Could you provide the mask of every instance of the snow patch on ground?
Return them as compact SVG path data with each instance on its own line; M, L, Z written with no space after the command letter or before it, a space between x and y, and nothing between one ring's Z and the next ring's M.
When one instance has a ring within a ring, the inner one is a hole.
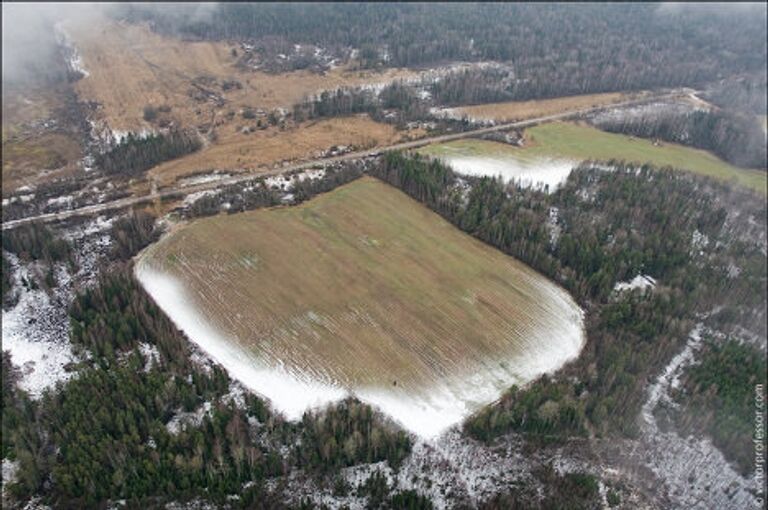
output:
M2 347L4 351L10 351L13 364L21 368L21 377L18 385L34 398L40 397L45 390L54 386L58 382L68 380L72 376L64 367L78 360L68 340L68 322L66 318L67 305L57 296L50 297L43 289L32 290L22 284L22 279L29 281L33 280L28 267L20 263L19 259L12 254L6 254L14 272L14 286L18 291L18 301L14 307L7 311L3 311L2 322Z
M753 478L744 478L730 465L709 438L691 436L684 439L675 432L661 432L653 412L661 401L673 406L669 390L678 386L682 371L694 361L694 356L702 344L703 327L700 323L693 329L683 350L672 359L648 390L648 398L642 409L643 447L630 452L663 480L669 495L677 508L703 509L716 508L760 508L755 496L759 483Z
M614 287L614 291L619 292L638 289L643 290L655 288L657 281L650 276L639 274L632 279L631 281L617 282Z
M2 461L2 495L3 507L5 507L6 493L7 488L10 483L14 483L17 479L17 475L19 467L19 461L12 461L4 458Z
M183 201L183 206L190 206L203 197L208 196L214 196L220 193L220 190L206 190L203 191L192 193L186 196Z
M515 182L522 187L531 188L548 189L549 192L553 192L566 181L572 169L577 163L571 160L548 158L538 158L531 160L524 160L511 157L473 156L447 154L440 157L457 172L463 175L500 177L505 182Z
M146 360L146 363L144 369L145 373L149 371L158 363L161 358L158 348L156 346L143 342L139 344L139 349L142 354Z
M184 333L214 360L226 368L232 376L240 381L248 388L268 398L276 409L292 420L299 420L305 410L320 407L347 397L347 392L340 388L305 380L279 367L267 367L251 352L242 347L233 339L227 338L208 324L189 304L183 286L173 278L150 268L140 260L135 267L135 274L138 280L161 308Z
M2 349L10 352L13 364L21 368L20 388L28 392L32 398L36 398L60 381L67 381L73 375L66 367L81 360L75 353L69 339L69 325L68 308L76 285L89 285L97 278L99 261L107 254L111 244L109 230L113 220L101 216L89 222L77 225L61 232L61 237L72 242L76 250L78 272L73 276L62 263L55 267L57 286L50 294L41 289L34 290L22 284L22 280L31 281L35 263L26 264L13 254L5 253L13 272L13 292L17 300L15 305L2 313Z
M183 187L190 186L212 182L214 182L231 177L231 174L227 173L221 173L213 172L213 173L190 177L179 180L179 184Z
M199 427L202 423L205 416L211 416L212 406L210 402L205 402L194 411L188 412L178 411L166 424L166 428L170 434L176 435L183 431L186 428L191 428Z
M291 190L296 182L302 182L308 179L312 180L316 179L320 179L324 177L326 173L325 169L310 169L302 172L289 175L282 175L270 176L264 179L265 185L269 188L277 188L286 191Z
M90 74L84 66L82 58L69 35L65 30L61 22L54 23L54 31L58 43L66 48L68 68L73 71L81 73L84 77L88 77Z

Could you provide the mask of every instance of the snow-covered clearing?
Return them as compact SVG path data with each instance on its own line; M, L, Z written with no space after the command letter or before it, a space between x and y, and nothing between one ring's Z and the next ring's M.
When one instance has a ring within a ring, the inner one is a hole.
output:
M657 282L655 279L647 275L638 274L631 281L617 282L614 287L614 291L619 292L638 289L641 290L652 289L656 286Z
M510 155L497 155L491 154L479 156L465 154L449 145L445 145L440 158L457 172L463 175L500 177L503 181L508 182L514 181L523 187L529 187L547 189L552 192L566 181L571 171L579 162L557 158L543 158L517 157Z
M10 352L13 364L21 369L19 386L35 398L60 381L67 381L72 375L67 366L81 360L75 353L69 340L69 325L68 308L76 284L87 285L94 281L97 275L97 263L110 247L110 238L108 230L113 221L100 217L88 223L62 232L62 237L71 240L76 248L78 269L77 274L71 275L62 263L56 267L57 287L48 294L45 290L28 288L21 280L32 281L31 272L35 270L35 263L23 263L14 254L6 253L13 272L13 291L17 297L16 305L2 313L2 350Z
M21 263L13 254L7 254L14 271L14 287L18 289L18 301L12 309L3 312L2 325L2 347L4 351L10 351L13 363L21 368L21 378L18 385L33 397L39 397L47 389L54 386L58 381L65 381L72 375L64 368L77 360L68 339L68 323L66 315L67 306L60 300L61 296L50 296L42 289L33 290L22 284L22 280L31 281L29 268Z
M566 181L576 162L566 160L544 158L528 162L510 159L501 160L487 157L461 157L448 159L449 164L458 172L466 175L483 176L499 176L506 182L514 181L523 187L543 188L547 187L550 192L555 190Z

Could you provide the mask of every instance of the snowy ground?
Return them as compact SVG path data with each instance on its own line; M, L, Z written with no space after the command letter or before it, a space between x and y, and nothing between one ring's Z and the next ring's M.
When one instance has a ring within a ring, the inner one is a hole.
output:
M514 181L524 187L547 189L552 192L566 181L571 171L579 163L572 160L556 158L533 157L507 153L482 155L482 156L466 154L462 149L455 148L450 145L443 145L443 151L439 158L459 173L464 175L500 177L503 181L508 182Z
M467 175L480 176L499 176L506 182L515 181L524 187L543 188L548 186L550 192L555 190L566 181L575 163L569 160L544 158L531 161L522 161L509 158L501 159L489 157L447 157L446 160L456 172Z
M179 185L183 187L197 185L222 180L231 177L231 174L225 173L212 172L212 173L189 177L181 179L178 182Z
M695 354L702 345L703 325L698 325L691 333L683 350L667 365L648 390L648 399L642 409L642 438L638 447L629 452L630 458L645 465L663 481L664 488L676 508L702 509L757 509L761 507L754 495L758 487L756 480L742 477L728 462L707 437L682 437L673 431L661 432L653 413L660 401L673 406L668 390L677 387L683 370L694 361Z
M614 291L619 292L638 289L641 290L651 289L655 287L657 283L655 279L647 275L639 274L629 281L621 282L617 282L614 287Z
M58 285L50 294L41 289L32 290L23 284L22 280L31 281L31 274L36 268L34 263L25 264L12 254L6 253L13 269L14 292L17 297L16 305L2 313L2 349L10 352L13 364L21 369L20 387L36 398L60 381L65 381L74 375L69 369L81 359L75 353L69 339L69 320L67 311L76 285L88 285L96 278L98 260L109 250L110 242L108 230L112 222L100 217L88 223L68 230L62 236L70 239L76 247L78 268L77 275L71 276L63 264L57 266L56 273Z
M30 267L20 263L17 257L8 254L14 273L14 284L18 293L18 302L12 309L3 312L2 329L2 347L4 351L10 351L13 364L21 368L21 379L18 385L34 397L42 396L43 391L53 386L58 382L67 380L72 374L65 368L77 360L68 338L67 305L59 291L50 296L42 289L32 290L22 285L22 279L30 281Z

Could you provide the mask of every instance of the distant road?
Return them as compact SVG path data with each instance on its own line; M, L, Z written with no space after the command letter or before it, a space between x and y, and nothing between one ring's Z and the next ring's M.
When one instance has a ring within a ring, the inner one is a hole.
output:
M202 191L211 190L265 176L272 176L310 168L314 166L375 156L387 151L412 149L438 143L442 143L471 137L497 131L528 127L538 124L558 120L563 120L611 108L631 106L648 102L685 96L696 91L687 88L667 93L648 96L638 99L614 103L508 123L457 133L446 134L392 145L294 164L261 172L246 172L222 179L190 186L178 186L149 193L145 195L128 197L104 203L91 205L71 210L49 213L3 222L2 229L6 230L37 221L44 222L63 220L73 217L94 215L109 210L125 208L143 203L174 196L180 197Z

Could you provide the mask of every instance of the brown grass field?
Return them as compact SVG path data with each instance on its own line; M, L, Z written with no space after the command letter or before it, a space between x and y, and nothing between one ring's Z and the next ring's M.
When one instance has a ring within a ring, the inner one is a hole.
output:
M290 123L285 131L274 128L245 135L240 131L247 126L256 127L257 120L245 120L240 113L245 108L261 109L267 112L277 107L289 109L306 96L324 89L384 82L415 75L415 70L391 69L380 72L333 69L324 75L302 71L274 75L237 69L231 50L235 47L225 42L192 42L158 35L145 26L122 24L101 19L84 26L69 24L65 28L81 55L83 66L90 73L74 85L81 100L98 102L101 106L94 116L112 130L137 131L153 127L142 118L146 105L171 107L163 117L178 126L193 128L215 125L217 140L197 153L152 169L151 175L161 185L171 184L178 177L211 169L229 170L252 169L271 166L282 161L310 158L334 145L362 145L375 141L381 144L396 141L393 127L358 117L331 120L294 126ZM196 102L189 94L195 80L209 76L219 84L206 86L223 96L225 104L219 107L212 102ZM221 90L220 83L225 80L236 80L242 84L242 89Z
M496 103L454 108L453 110L457 115L482 120L493 120L499 122L511 121L515 119L521 120L587 108L600 105L606 105L623 101L629 100L631 95L623 93L605 93L599 94L572 96L542 100Z
M323 151L334 145L355 145L359 147L391 144L399 140L401 136L392 125L375 122L365 115L306 122L283 131L276 127L244 134L231 125L220 128L217 142L198 152L154 167L148 173L161 187L171 184L178 178L198 172L212 169L235 171L245 170L258 172L260 168L268 168L279 162L318 158Z
M188 305L209 323L269 366L282 367L295 376L364 394L374 392L385 402L417 400L426 408L433 405L430 392L440 390L452 408L462 415L492 401L512 383L528 381L535 373L555 368L578 352L582 337L580 311L567 293L525 265L467 235L403 193L373 178L365 177L301 205L206 218L178 228L146 251L138 265L182 281Z
M148 126L142 118L144 105L167 105L172 107L172 116L183 125L193 125L210 120L212 114L220 121L229 110L237 111L245 106L270 110L278 106L289 108L309 94L325 89L388 81L397 78L411 76L416 72L402 69L394 69L381 72L349 71L343 68L334 69L324 75L301 71L276 75L259 72L242 71L234 66L236 59L230 52L234 46L224 42L192 42L158 35L144 26L123 24L102 20L87 26L68 25L67 30L81 54L84 67L91 73L77 83L76 88L81 98L95 101L103 105L102 115L112 129L137 131ZM194 102L187 93L193 80L203 76L209 76L219 81L232 79L240 81L244 88L221 92L228 104L221 108Z
M56 88L26 88L22 90L9 87L3 90L2 105L2 189L4 196L25 185L35 185L41 180L55 175L59 177L75 171L75 163L83 156L79 141L70 133L45 129L42 124L57 116L56 110L62 107L64 91Z

